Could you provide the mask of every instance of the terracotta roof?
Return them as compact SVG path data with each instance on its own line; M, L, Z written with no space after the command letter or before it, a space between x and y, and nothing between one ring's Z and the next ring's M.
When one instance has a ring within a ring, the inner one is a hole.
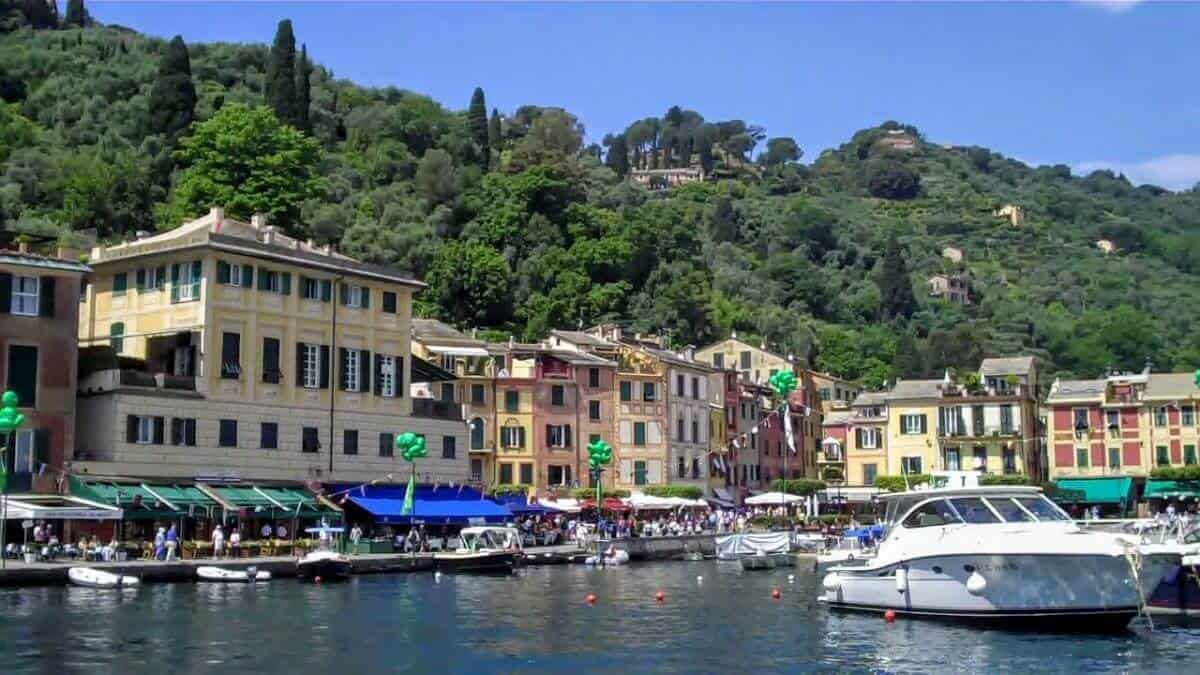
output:
M1034 369L1034 356L1021 356L1019 357L985 358L981 364L980 371L983 376L1022 375L1028 375Z
M668 350L645 346L639 347L654 357L666 362L707 372L717 372L711 365L694 359L690 360L685 358L677 353Z
M888 392L862 392L852 401L852 406L859 406L882 405L886 404L889 394Z
M934 398L940 398L944 381L940 379L932 379L928 380L899 380L887 395L887 400Z

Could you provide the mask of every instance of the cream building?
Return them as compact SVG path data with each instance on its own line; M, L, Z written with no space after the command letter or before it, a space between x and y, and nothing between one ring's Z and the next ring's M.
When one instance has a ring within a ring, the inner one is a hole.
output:
M468 476L467 432L460 410L452 406L415 405L409 388L445 376L441 369L414 363L410 352L412 295L424 285L390 268L359 262L331 250L285 236L259 217L241 223L215 207L209 214L167 232L91 251L93 276L80 304L81 367L74 472L94 475L206 480L363 481L393 476L398 483L410 469L393 444L395 435L408 430L425 436L429 455L416 463L421 481L465 481Z

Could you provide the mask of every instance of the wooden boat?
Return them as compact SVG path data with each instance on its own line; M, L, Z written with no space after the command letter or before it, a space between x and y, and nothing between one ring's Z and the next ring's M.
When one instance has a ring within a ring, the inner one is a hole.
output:
M68 569L68 579L72 584L85 587L100 588L129 588L138 586L141 582L137 577L114 574L103 570L89 567L73 567Z
M515 528L497 527L469 527L463 529L459 537L461 545L453 551L435 553L433 557L435 569L441 572L466 573L511 573L519 566L524 557L520 543L520 536Z
M196 569L197 576L200 580L214 582L262 582L271 580L271 573L267 571L260 571L255 567L251 566L243 570L233 570L212 566L201 566Z

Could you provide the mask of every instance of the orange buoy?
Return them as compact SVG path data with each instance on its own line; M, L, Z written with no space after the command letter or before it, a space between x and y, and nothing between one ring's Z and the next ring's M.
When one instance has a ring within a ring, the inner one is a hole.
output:
M771 597L776 600L779 600L781 597L781 592L779 588L774 588L771 593Z
M894 622L897 616L895 610L887 610L884 614L884 620L889 623Z
M665 601L665 595L662 591L658 591L655 595L656 602L661 603Z
M588 605L594 605L596 602L596 595L593 593L589 593L585 596L585 600Z

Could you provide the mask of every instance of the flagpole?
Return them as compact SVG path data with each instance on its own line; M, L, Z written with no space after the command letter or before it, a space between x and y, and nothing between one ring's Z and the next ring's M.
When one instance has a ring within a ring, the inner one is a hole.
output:
M7 463L8 451L12 444L14 431L10 429L7 433L6 442L3 452L0 456L0 469L4 474L4 481L0 488L0 501L2 505L0 509L0 569L6 569L7 555L6 542L7 506L7 490L8 476Z

